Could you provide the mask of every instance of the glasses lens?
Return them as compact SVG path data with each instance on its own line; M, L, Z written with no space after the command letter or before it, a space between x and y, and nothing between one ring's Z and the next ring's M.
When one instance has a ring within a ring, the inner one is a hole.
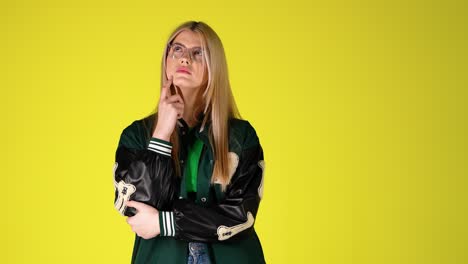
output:
M170 47L172 47L172 52L174 57L177 58L177 59L182 57L184 53L185 50L183 46L176 44L174 44Z
M191 52L193 60L197 61L198 62L202 62L203 58L203 50L200 48L193 48L192 52Z

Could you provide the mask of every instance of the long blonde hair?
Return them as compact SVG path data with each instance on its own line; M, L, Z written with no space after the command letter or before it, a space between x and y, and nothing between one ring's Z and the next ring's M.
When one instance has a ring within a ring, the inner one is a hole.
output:
M208 72L208 80L206 86L201 88L198 95L200 104L193 113L195 120L199 111L203 111L204 115L203 120L198 120L204 128L207 123L212 123L208 132L210 142L215 159L211 183L220 183L224 191L229 182L228 151L228 120L231 118L241 118L233 96L229 80L227 64L224 49L221 40L213 29L205 23L200 21L188 21L178 26L170 35L162 58L161 71L161 88L166 77L166 60L169 50L169 46L179 33L185 30L190 30L200 35L204 52L204 61L207 66ZM176 170L176 175L181 176L179 161L178 152L180 144L176 129L174 129L170 139L173 146L172 156ZM152 130L154 131L157 121L157 115Z

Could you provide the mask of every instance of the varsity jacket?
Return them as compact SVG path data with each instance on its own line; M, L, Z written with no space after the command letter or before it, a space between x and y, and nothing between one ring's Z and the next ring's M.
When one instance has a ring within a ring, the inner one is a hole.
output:
M181 118L177 123L176 128L181 144L179 148L179 164L174 164L172 157L172 144L167 141L151 137L154 114L143 119L135 121L123 130L116 153L116 162L114 166L115 190L114 205L121 214L129 216L134 214L133 208L126 208L124 204L125 200L134 200L146 203L158 209L161 234L154 238L146 240L136 235L132 257L132 263L187 263L188 241L208 242L213 263L265 263L261 244L254 228L254 224L263 191L264 160L263 151L255 130L248 121L233 118L229 120L229 170L230 182L223 193L220 183L210 184L215 159L208 135L212 124L208 122L204 127L196 126L195 136L204 143L199 161L197 183L197 191L195 200L188 198L184 174L180 177L175 177L175 165L183 174L187 157L186 148L182 146L188 133L188 126Z

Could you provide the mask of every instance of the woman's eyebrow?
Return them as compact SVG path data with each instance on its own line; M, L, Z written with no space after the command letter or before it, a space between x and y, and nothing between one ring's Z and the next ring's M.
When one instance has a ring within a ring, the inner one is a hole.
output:
M177 44L183 46L183 47L187 48L185 45L179 42L174 42L174 44ZM202 48L199 46L194 46L196 47L192 47L195 48Z

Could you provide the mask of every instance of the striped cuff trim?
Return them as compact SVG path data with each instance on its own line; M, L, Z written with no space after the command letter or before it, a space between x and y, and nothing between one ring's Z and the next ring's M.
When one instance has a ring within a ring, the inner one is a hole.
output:
M159 217L160 223L160 235L163 236L175 236L175 228L173 212L171 211L160 211Z
M159 139L155 138L151 138L151 139L148 146L148 150L150 150L167 156L171 156L172 148L172 144L169 142Z

